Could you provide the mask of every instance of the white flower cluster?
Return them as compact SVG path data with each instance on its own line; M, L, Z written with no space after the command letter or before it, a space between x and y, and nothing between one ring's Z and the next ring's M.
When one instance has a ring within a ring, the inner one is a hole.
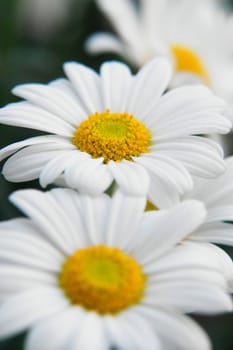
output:
M86 44L92 51L111 50L121 54L141 68L133 75L127 65L117 61L103 63L98 73L82 64L69 61L63 66L67 77L46 84L27 84L16 86L12 91L24 101L10 104L0 109L0 123L39 130L48 134L14 143L0 150L0 159L8 158L3 167L3 174L8 181L23 182L38 179L42 188L52 183L55 188L45 192L37 190L18 190L9 198L27 217L0 222L0 337L4 338L28 330L25 345L26 350L179 350L210 350L211 346L208 336L186 313L213 314L232 311L233 265L230 256L214 244L233 245L233 157L224 158L221 146L208 136L230 133L232 125L229 116L229 97L233 95L231 74L233 66L225 49L223 40L215 36L209 41L213 23L230 36L232 18L226 23L213 1L163 0L141 0L139 9L134 8L131 0L98 0L99 5L110 18L120 39L110 34L95 34Z

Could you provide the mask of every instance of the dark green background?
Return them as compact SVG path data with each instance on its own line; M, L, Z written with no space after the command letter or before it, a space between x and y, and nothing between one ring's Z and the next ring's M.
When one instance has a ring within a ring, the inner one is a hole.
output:
M46 35L46 37L38 37L29 26L23 25L19 18L20 0L0 0L0 106L13 101L17 100L10 92L11 88L16 84L28 82L47 82L63 75L62 68L62 63L69 60L77 60L89 65L94 68L98 68L100 63L106 59L116 57L104 55L97 57L89 57L85 52L83 48L83 42L88 35L98 30L109 29L109 24L102 16L92 0L74 0L70 7L69 17L51 34ZM233 315L225 315L213 317L195 317L198 321L206 330L210 336L214 346L214 350L233 350ZM8 195L13 191L20 188L33 187L38 187L37 181L31 183L19 184L13 184L6 182L0 175L0 219L2 220L11 218L19 214L7 201ZM26 129L0 126L0 147L25 138L39 133ZM0 342L0 350L21 350L23 342L23 335L21 335L6 341ZM233 1L224 1L230 10L233 9ZM231 248L229 251L233 256ZM189 344L187 344L187 350L189 349Z

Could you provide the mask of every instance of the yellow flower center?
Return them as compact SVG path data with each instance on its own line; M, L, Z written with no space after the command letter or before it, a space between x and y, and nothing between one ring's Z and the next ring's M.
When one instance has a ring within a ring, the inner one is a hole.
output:
M67 296L73 304L81 306L86 309L95 311L101 314L115 314L132 305L136 304L142 299L145 287L146 277L143 273L142 269L133 257L127 255L117 248L111 248L100 245L78 250L66 260L62 267L62 271L59 277L59 283Z
M160 209L151 202L152 201L147 200L145 211L155 211Z
M87 120L83 121L75 131L72 141L75 146L82 151L90 154L94 158L103 157L106 164L111 160L120 161L124 159L132 161L132 157L141 155L143 153L148 153L152 138L149 130L139 121L132 115L125 113L111 113L108 109L107 111L90 115Z
M171 45L171 51L175 60L175 70L178 72L187 72L192 73L198 75L202 79L205 84L210 85L210 78L206 68L200 57L193 51L187 47L180 45Z

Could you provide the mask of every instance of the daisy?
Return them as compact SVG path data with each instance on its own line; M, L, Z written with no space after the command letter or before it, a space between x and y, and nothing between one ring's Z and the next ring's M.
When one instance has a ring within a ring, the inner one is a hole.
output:
M117 0L113 3L107 0L97 0L98 5L110 21L116 31L116 35L108 33L96 33L87 40L86 47L90 53L109 52L114 52L124 57L134 65L139 67L152 58L160 56L166 57L173 63L174 73L171 86L182 85L188 83L195 83L202 81L213 89L217 95L225 99L229 104L228 114L233 118L233 63L232 59L233 49L232 43L233 25L233 17L222 10L215 0L198 0L194 1L186 0L140 0L138 9L133 0Z
M65 71L69 79L58 79L48 85L36 84L19 85L12 91L17 95L26 99L26 101L10 104L0 110L0 123L41 130L52 134L37 137L12 144L0 151L0 160L13 154L3 166L3 175L10 181L17 182L28 181L39 178L41 186L45 186L56 181L62 175L67 186L92 195L97 195L107 190L114 180L126 193L141 194L146 192L150 183L150 191L156 198L168 196L171 200L193 188L190 173L206 177L214 177L223 172L225 168L221 149L215 142L193 135L207 133L227 133L232 125L221 113L224 103L212 94L208 88L200 86L181 87L163 95L170 79L171 67L165 59L156 59L145 65L134 77L125 64L114 62L102 64L99 76L89 68L77 63L66 63ZM169 151L165 157L160 151L161 146ZM174 159L174 149L177 155Z
M112 198L104 194L97 197L82 195L70 189L55 189L46 193L35 190L18 191L11 196L11 201L26 214L27 218L11 220L0 224L0 296L1 300L0 313L0 337L7 337L22 331L30 329L26 341L26 350L42 350L45 343L48 350L68 349L109 350L111 346L124 350L187 349L188 343L190 350L208 350L210 346L207 336L192 320L181 314L185 312L199 312L210 313L223 312L232 310L232 302L226 291L226 283L222 273L218 258L209 246L196 243L184 242L176 246L186 235L200 225L205 216L205 209L199 201L189 201L182 203L168 211L144 213L145 197L125 196L119 189Z

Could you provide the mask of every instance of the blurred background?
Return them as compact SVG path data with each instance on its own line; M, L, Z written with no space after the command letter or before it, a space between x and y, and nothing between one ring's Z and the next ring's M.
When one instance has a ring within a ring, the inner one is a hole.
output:
M12 87L19 83L34 82L47 82L63 75L62 66L63 62L71 60L77 60L98 69L101 62L107 59L118 58L112 55L104 55L96 57L89 57L84 49L84 41L92 32L111 29L109 24L103 17L97 8L93 0L0 0L0 106L18 100L11 93ZM212 317L202 317L196 316L195 319L203 326L210 336L213 343L214 350L233 350L233 314ZM9 184L0 174L0 220L8 219L19 215L16 209L8 203L7 197L13 191L20 188L33 187L39 188L37 181L23 184ZM0 125L0 148L13 142L39 134L38 132L27 129L9 127ZM23 349L24 334L0 343L0 350L19 350ZM233 11L233 0L222 0L222 5L228 11ZM233 256L233 250L228 248L228 252Z

